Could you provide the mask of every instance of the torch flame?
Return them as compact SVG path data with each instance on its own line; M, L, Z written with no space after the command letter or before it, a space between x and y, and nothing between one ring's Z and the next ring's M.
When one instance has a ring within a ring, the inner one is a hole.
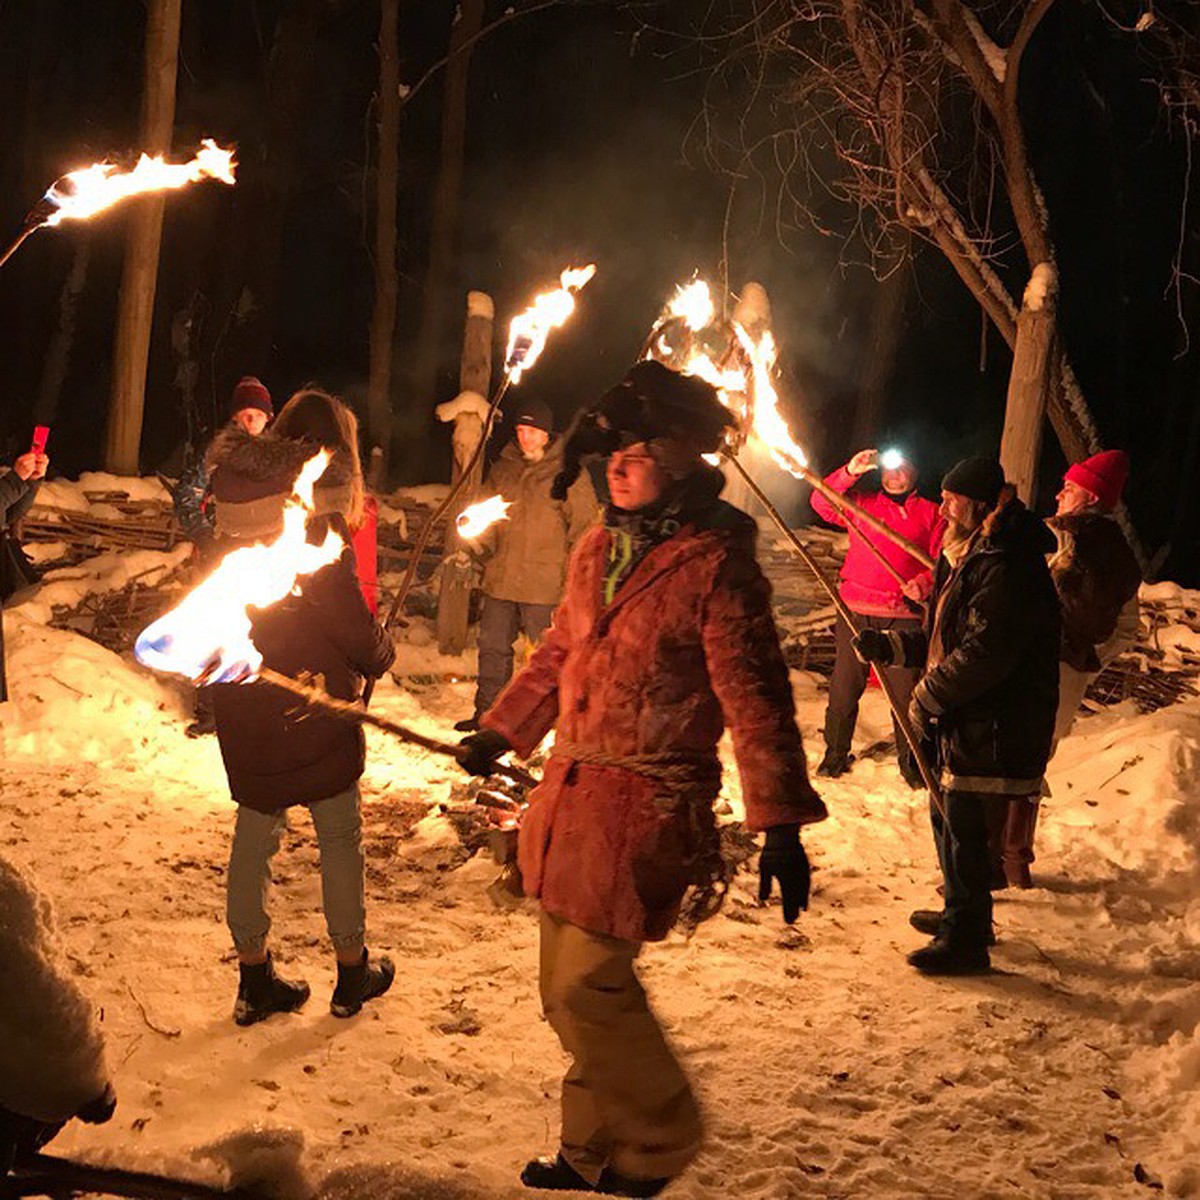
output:
M345 543L331 528L320 546L306 541L305 520L313 508L313 487L330 462L330 453L323 450L305 462L294 486L295 495L284 506L282 534L272 543L247 547L228 554L214 573L193 590L177 606L144 630L137 640L134 653L141 663L151 668L209 682L239 681L253 677L261 666L262 656L252 641L248 607L263 608L280 600L292 591L299 576L308 575L339 558Z
M496 495L471 505L461 511L456 520L456 528L461 537L470 541L480 536L495 523L508 519L508 510L512 503L505 501L502 496Z
M560 274L560 288L537 296L529 308L515 317L510 324L509 338L506 356L506 370L512 384L518 383L524 371L533 366L543 349L549 332L565 323L575 309L574 294L595 276L596 264L590 264L582 268L568 268Z
M749 433L759 439L782 468L800 478L808 464L804 451L795 443L778 409L778 397L773 379L778 352L772 335L768 329L756 340L740 323L732 321L727 325L741 354L723 354L718 364L703 343L709 339L693 338L678 368L684 373L698 376L714 386L722 403L738 417L740 423L750 422ZM713 323L716 312L708 283L697 278L689 284L679 286L663 311L656 329L649 339L647 357L677 358L658 331L671 321L682 319L693 334L699 334Z
M204 139L200 150L192 161L184 164L170 164L161 156L152 158L143 154L132 171L120 172L112 163L98 163L62 176L46 193L45 200L52 210L41 223L52 227L67 219L86 219L133 195L153 191L177 189L209 177L231 185L235 180L233 151L221 148L211 139Z
M715 316L715 308L707 282L701 279L695 279L690 284L678 286L674 297L667 306L667 314L674 318L682 318L692 331L697 332L711 324Z

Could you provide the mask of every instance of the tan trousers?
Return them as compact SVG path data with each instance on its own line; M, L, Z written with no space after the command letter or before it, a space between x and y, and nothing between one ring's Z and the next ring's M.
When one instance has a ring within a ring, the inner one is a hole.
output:
M606 1165L625 1175L640 1179L675 1177L696 1157L702 1137L702 1120L691 1088L650 1008L633 966L642 944L591 933L543 911L540 932L540 992L544 1012L573 1062L563 1081L561 1153L576 1171L594 1185Z

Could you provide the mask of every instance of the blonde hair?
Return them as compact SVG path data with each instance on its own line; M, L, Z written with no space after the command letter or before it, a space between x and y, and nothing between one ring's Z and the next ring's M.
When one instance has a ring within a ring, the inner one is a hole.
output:
M308 440L333 453L333 460L316 486L335 487L341 484L349 484L349 499L344 515L351 530L356 530L363 522L365 492L358 445L358 421L352 409L341 399L321 389L309 386L294 393L280 411L272 427L276 436L296 440Z

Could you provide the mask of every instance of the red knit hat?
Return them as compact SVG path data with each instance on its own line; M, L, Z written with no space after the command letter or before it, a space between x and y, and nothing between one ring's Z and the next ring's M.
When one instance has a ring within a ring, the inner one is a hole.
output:
M1094 495L1102 506L1109 509L1115 508L1119 501L1129 473L1129 459L1122 450L1108 450L1096 454L1080 462L1070 465L1063 479L1074 483Z
M247 375L241 378L235 386L232 393L229 410L231 416L245 409L256 409L266 414L268 418L274 416L271 395L265 385L256 377Z

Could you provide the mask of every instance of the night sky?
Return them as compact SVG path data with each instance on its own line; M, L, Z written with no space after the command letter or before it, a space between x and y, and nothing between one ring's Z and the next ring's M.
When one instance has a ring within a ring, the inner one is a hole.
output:
M464 291L478 287L496 296L499 326L566 265L596 260L599 274L522 388L548 401L562 420L621 376L670 290L696 271L717 278L728 184L704 162L695 122L712 76L696 48L637 26L653 7L595 3L555 7L508 23L480 43L472 58L461 245L447 293L438 394L400 397L415 429L395 451L398 483L448 477L448 434L423 414L455 392ZM172 470L189 429L172 356L172 324L188 308L195 314L196 403L189 422L202 442L239 374L260 373L278 399L313 379L363 408L372 292L371 247L378 5L348 2L322 32L316 66L289 123L285 194L274 207L262 199L282 168L263 87L268 57L284 5L278 0L185 0L175 141L182 157L206 134L239 147L239 188L201 185L168 201L142 450L143 470ZM1144 69L1115 29L1094 23L1083 5L1060 3L1043 23L1022 74L1028 133L1061 262L1064 336L1106 443L1132 454L1131 512L1150 551L1173 539L1167 570L1180 579L1199 579L1194 449L1200 433L1200 306L1194 286L1181 295L1196 345L1185 353L1169 269L1182 235L1185 267L1200 268L1200 240L1194 219L1179 227L1185 161L1180 134L1160 115ZM144 8L134 0L12 0L0 7L0 136L7 168L0 183L0 221L10 238L43 190L65 170L136 149ZM771 189L748 182L730 221L730 285L757 278L771 293L792 425L822 470L847 457L874 280L851 264L831 210L832 236L776 225ZM86 279L51 445L54 468L70 474L100 465L124 224L120 207L99 220L37 232L0 273L0 301L6 369L0 434L6 455L24 449L56 325L63 281L85 245ZM921 249L908 280L904 335L890 390L883 437L913 449L929 489L958 455L998 451L1009 355L995 334L981 340L981 314L942 258ZM417 329L441 107L440 77L404 108L400 141L400 337L409 350ZM401 77L411 83L445 50L453 4L402 5ZM1048 433L1042 506L1048 508L1063 463ZM655 25L669 26L688 4L657 5Z

